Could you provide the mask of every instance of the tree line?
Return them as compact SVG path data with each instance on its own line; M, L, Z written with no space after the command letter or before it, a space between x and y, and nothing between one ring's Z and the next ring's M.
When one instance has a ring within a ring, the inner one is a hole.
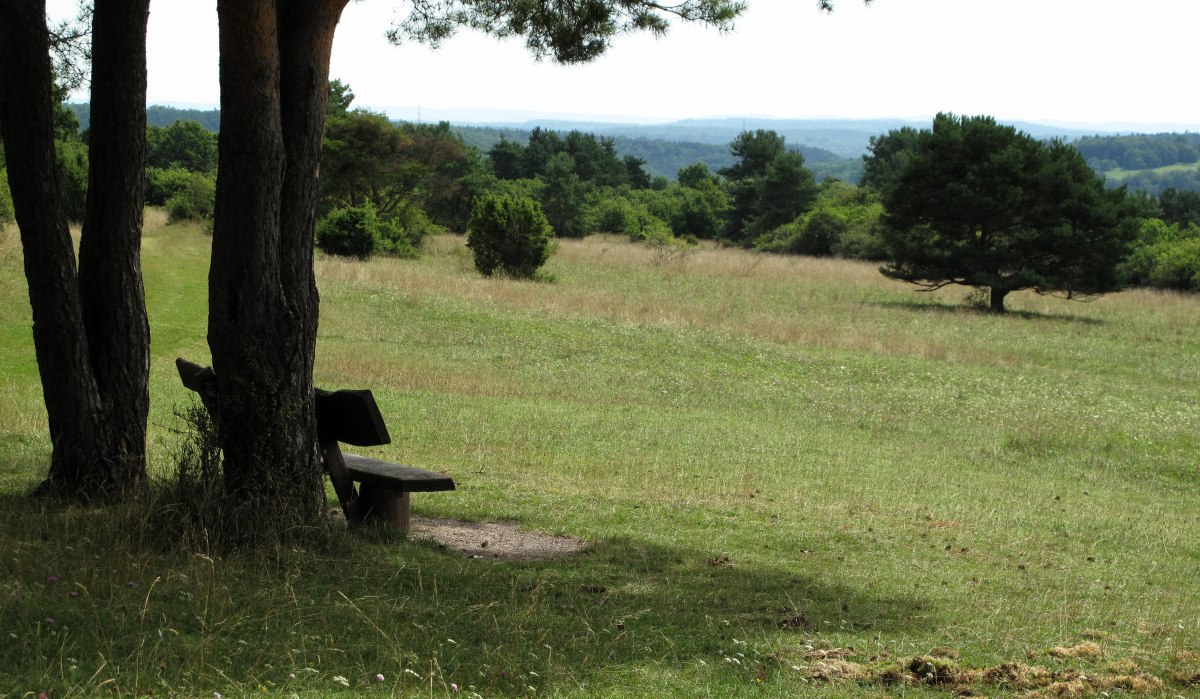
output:
M394 123L381 114L354 108L351 88L335 80L329 85L322 151L323 173L318 189L316 243L325 252L366 257L376 253L417 256L423 237L434 231L468 231L476 199L490 193L534 201L556 237L577 237L596 232L623 234L652 245L683 249L703 238L780 254L829 255L894 263L889 273L916 282L920 267L931 288L946 282L915 261L919 254L947 256L928 240L915 242L896 237L896 229L914 229L915 221L902 219L902 210L932 190L907 191L906 198L894 195L901 160L908 165L924 133L908 126L875 138L866 157L863 187L829 178L818 184L805 159L772 130L745 131L726 147L731 165L713 172L704 162L681 167L674 180L649 175L641 158L619 155L614 138L574 131L563 133L537 128L527 133L525 143L501 137L486 154L471 146L448 124ZM1026 259L1020 275L999 273L1019 247L1031 258L1044 258L1049 240L1013 240L1003 252L992 250L992 272L947 271L945 277L966 285L985 286L998 295L993 307L1001 309L1006 288L1071 286L1064 293L1078 295L1124 283L1182 290L1200 289L1193 252L1198 193L1172 188L1155 198L1142 195L1129 200L1144 223L1125 225L1129 233L1104 284L1064 284L1065 259L1084 243L1063 243L1061 230L1051 236L1061 248L1044 271L1032 271ZM211 220L215 193L217 136L194 122L178 122L165 127L147 126L146 203L166 206L170 221L189 219ZM69 113L59 119L60 180L69 217L81 216L86 194L86 146ZM1076 183L1093 183L1077 166L1083 152L1061 143L1044 143L1023 135L1014 141L1032 156L1052 152L1058 167L1074 167ZM959 123L995 149L1006 142L1000 135L1020 133L991 121ZM983 197L1003 197L1002 184L1037 191L1049 188L1046 181L1007 182L997 178ZM927 177L954 159L943 154L919 167ZM958 180L978 181L980 176L958 161ZM894 265L902 250L909 262L905 271ZM1078 206L1094 213L1101 205L1098 199ZM954 122L939 116L932 133ZM1004 226L1029 229L1028 221L1010 221ZM975 221L980 232L1000 224ZM938 241L946 241L946 232L929 229ZM1086 245L1094 253L1102 247L1093 240ZM1029 201L1011 210L1037 208ZM975 266L983 253L975 249Z
M1192 164L1200 162L1200 134L1190 133L1161 133L1157 134L1139 134L1115 136L1089 136L1078 139L1073 143L1091 166L1101 172L1115 169L1132 170L1144 170L1179 164Z

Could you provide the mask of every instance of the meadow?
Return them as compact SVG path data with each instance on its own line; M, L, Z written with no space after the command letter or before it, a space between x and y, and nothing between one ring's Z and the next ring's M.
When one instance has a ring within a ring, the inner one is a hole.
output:
M54 508L24 496L45 471L49 450L17 235L10 227L0 242L0 696L394 696L699 697L1198 696L1200 690L1200 298L1134 289L1081 303L1017 292L1006 316L980 311L962 288L921 294L860 262L768 255L709 247L672 259L612 236L560 241L543 283L481 278L460 236L431 238L419 260L316 260L322 308L316 379L323 388L372 388L394 438L391 445L362 452L454 475L458 491L414 496L415 515L497 523L584 539L584 552L540 561L464 555L425 541L331 527L309 547L233 553L163 548L154 500L125 508ZM153 340L150 458L155 478L169 480L179 424L174 411L191 400L174 372L175 356L205 362L207 238L195 225L171 225L150 210L143 257Z

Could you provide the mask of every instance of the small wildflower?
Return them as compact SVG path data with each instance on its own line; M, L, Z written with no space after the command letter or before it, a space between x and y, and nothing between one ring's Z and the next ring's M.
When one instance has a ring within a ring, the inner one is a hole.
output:
M69 592L69 597L73 599L78 598L79 594L77 590L73 590Z
M460 692L459 687L456 683L452 683L451 682L450 687L453 692L458 692L459 690Z
M38 699L47 699L48 696L46 692L39 692L38 697Z
M54 625L56 623L54 618L52 617L47 617L44 619L44 623L48 626Z
M289 673L288 679L291 681L295 681L296 677L295 673Z
M128 586L130 589L134 589L138 586L137 585L136 581L130 581L128 582Z
M385 676L381 673L380 673L375 676L375 679L379 682L384 682L385 680Z
M410 668L405 668L404 671L405 674L409 674L415 677L421 677L418 673L414 671Z
M57 584L60 580L59 576L55 575L50 575L47 579L47 583L51 585Z
M338 684L344 687L349 687L350 683L349 683L348 679L342 676L334 676L333 681Z
M219 691L214 691L213 694L214 699L222 699L222 696Z

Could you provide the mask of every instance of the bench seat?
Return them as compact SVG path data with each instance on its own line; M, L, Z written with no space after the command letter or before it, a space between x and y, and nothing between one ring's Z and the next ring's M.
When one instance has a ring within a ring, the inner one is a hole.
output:
M405 492L433 492L455 490L454 480L446 475L413 467L396 464L354 454L343 453L344 463L353 480L371 486Z
M347 520L352 524L374 521L387 523L406 533L410 519L410 492L454 491L455 484L452 478L443 474L340 451L339 442L360 446L378 446L390 443L390 436L370 390L350 390L328 391L317 388L314 395L318 436L324 464ZM176 364L183 384L200 395L205 406L215 419L218 409L217 377L212 369L178 358ZM361 483L361 488L355 489L354 482Z

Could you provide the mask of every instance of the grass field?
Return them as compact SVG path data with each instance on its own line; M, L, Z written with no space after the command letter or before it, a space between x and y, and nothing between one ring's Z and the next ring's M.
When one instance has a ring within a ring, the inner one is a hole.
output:
M1018 293L1005 316L976 311L959 288L926 295L885 279L869 264L708 249L664 265L648 250L611 237L562 242L547 267L553 284L479 278L460 237L434 238L420 260L317 261L322 306L316 381L324 387L370 387L387 418L394 443L373 453L454 475L458 491L413 497L417 515L517 523L526 528L587 539L587 551L571 558L535 562L468 558L427 543L332 531L312 548L224 555L156 550L150 505L125 510L49 509L22 496L44 471L49 450L16 233L10 229L0 244L0 696L327 696L769 697L952 696L1198 696L1200 679L1200 298L1134 290L1082 303ZM195 228L166 225L151 211L144 248L153 341L151 459L156 476L169 476L174 407L187 399L171 364L179 354L205 363L206 237Z
M1200 170L1200 163L1180 163L1161 167L1138 170L1128 170L1120 168L1115 168L1104 172L1103 175L1107 179L1119 182L1124 180L1132 175L1143 173L1168 174L1174 172L1188 172Z

